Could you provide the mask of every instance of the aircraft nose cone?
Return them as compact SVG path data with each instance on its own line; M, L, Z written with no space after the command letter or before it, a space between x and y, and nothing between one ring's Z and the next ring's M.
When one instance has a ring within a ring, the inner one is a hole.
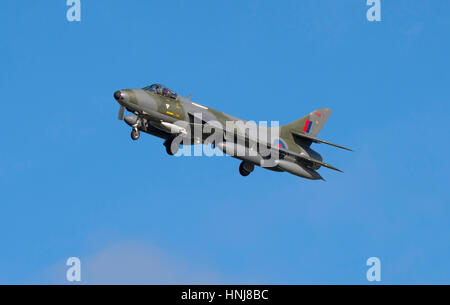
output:
M119 90L120 91L116 91L114 94L114 98L118 101L120 100L122 96L122 92Z

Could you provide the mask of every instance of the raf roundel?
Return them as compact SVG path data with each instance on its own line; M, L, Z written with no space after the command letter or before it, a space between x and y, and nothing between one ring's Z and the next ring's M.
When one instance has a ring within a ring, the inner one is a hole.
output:
M278 139L274 141L274 145L275 145L280 148L286 149L286 144L280 139Z

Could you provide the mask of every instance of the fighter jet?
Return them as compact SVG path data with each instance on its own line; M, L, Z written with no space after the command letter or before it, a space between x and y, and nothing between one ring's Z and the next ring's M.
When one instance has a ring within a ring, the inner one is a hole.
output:
M351 149L319 139L317 136L332 113L331 109L323 108L314 111L300 119L284 126L269 127L239 119L190 100L190 96L185 98L166 87L159 84L153 84L140 89L125 89L114 92L114 98L120 105L118 118L131 127L131 140L139 140L141 131L163 139L168 155L175 155L179 150L180 145L211 144L226 154L240 160L239 173L243 176L247 176L254 171L255 165L267 169L278 172L286 172L304 178L312 180L326 180L316 171L322 167L343 172L335 167L324 162L322 156L311 148L312 143L325 144L351 151ZM125 116L125 109L133 114ZM256 133L248 130L257 129Z

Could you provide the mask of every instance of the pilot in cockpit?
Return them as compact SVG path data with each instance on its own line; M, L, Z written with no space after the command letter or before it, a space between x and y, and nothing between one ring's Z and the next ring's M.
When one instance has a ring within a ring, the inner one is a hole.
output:
M153 84L153 85L145 87L144 90L145 90L157 93L159 95L169 98L175 99L177 98L177 94L166 87L158 84Z

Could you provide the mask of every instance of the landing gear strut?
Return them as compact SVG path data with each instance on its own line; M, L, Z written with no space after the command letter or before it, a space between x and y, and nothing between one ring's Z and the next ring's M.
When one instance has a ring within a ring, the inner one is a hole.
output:
M173 156L174 155L178 152L179 148L179 146L173 144L174 140L174 138L168 138L164 143L165 148L166 146L166 151L169 155Z
M140 135L140 133L138 129L137 128L133 128L131 134L131 139L135 141L139 139Z
M239 167L239 171L241 175L245 177L249 175L249 174L253 172L254 168L254 164L252 163L247 162L243 161L240 165Z

